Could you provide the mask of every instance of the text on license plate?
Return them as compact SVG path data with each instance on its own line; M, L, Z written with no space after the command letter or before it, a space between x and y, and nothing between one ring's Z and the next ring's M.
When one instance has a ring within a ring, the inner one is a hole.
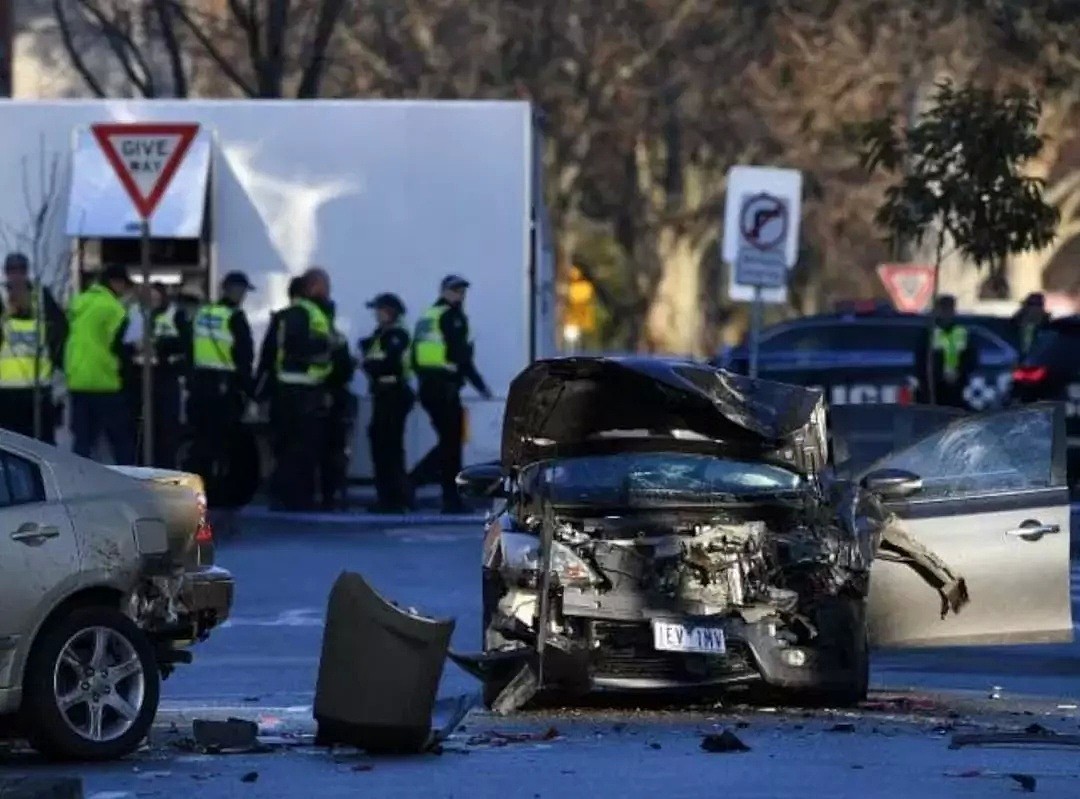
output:
M703 626L660 620L653 620L654 648L661 651L725 654L726 650L724 632L719 626Z

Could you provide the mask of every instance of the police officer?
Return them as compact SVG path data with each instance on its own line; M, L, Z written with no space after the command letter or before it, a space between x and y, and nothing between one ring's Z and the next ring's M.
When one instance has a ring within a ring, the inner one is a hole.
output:
M199 309L192 323L191 369L188 380L187 417L193 436L190 468L209 482L212 475L217 477L215 494L220 495L229 481L223 477L232 469L232 453L237 441L247 400L252 394L253 341L250 326L242 307L245 297L254 287L244 273L233 271L222 279L220 299Z
M1050 317L1045 308L1045 295L1040 292L1030 294L1026 297L1012 320L1019 351L1019 356L1022 360L1030 351L1037 335L1040 331L1047 327L1050 321Z
M273 509L290 511L311 510L316 507L317 472L324 448L327 406L324 384L331 371L332 323L323 306L329 300L330 280L325 271L315 268L303 274L300 296L286 309L281 312L278 321L277 363L275 390L275 470L272 482Z
M153 283L146 298L150 305L153 375L153 463L148 465L171 469L176 469L179 443L181 400L181 381L190 358L192 343L191 322L175 302L170 300L167 288L162 283ZM142 393L142 369L144 358L141 339L135 344L133 378L135 406L141 415Z
M465 381L470 382L485 399L492 396L473 363L473 347L463 306L469 282L459 275L449 275L441 282L441 295L438 301L421 316L416 326L413 344L413 362L418 376L420 402L430 417L438 437L438 443L414 468L411 478L413 487L438 481L442 486L443 513L458 513L465 509L456 489L456 476L461 469L463 436L463 409L460 398L460 391Z
M130 465L135 463L135 434L133 418L123 384L124 336L128 322L128 315L124 300L131 288L131 281L124 265L109 265L103 269L100 280L72 300L69 310L69 332L64 351L64 367L67 387L70 397L74 453L91 458L99 437L104 433L116 464Z
M271 400L274 388L277 360L278 327L281 314L285 310L300 298L303 280L300 276L290 280L287 291L289 306L272 313L260 349L259 358L254 380L255 386L255 399L260 402Z
M369 510L376 512L402 512L408 509L409 501L406 483L404 436L406 419L416 399L409 383L411 376L410 336L403 324L405 308L399 296L383 292L366 305L374 310L377 326L372 335L359 341L363 369L368 378L373 404L371 420L368 430L373 464L377 501Z
M35 437L35 400L40 406L38 437L49 444L55 443L55 409L52 396L53 365L58 362L60 353L58 349L50 347L47 322L36 318L31 286L12 286L8 293L8 302L0 321L0 426L29 437Z
M954 296L942 295L936 301L934 311L934 327L930 339L925 333L920 339L915 355L918 402L966 409L967 404L964 398L964 390L978 366L978 355L974 344L970 341L968 330L956 321L956 302Z
M336 304L330 299L323 302L316 300L330 321L331 331L330 354L330 370L324 383L325 398L327 413L323 444L323 451L319 466L320 484L320 494L324 510L344 509L347 504L348 467L351 457L351 446L358 405L355 395L349 390L356 371L356 362L350 351L347 339L338 332L336 325Z
M37 305L40 297L42 304L41 315L45 323L50 351L62 353L68 330L68 322L64 312L47 286L38 286L30 278L30 265L26 254L16 252L6 256L4 263L5 288L9 292L24 292L30 296L31 316L39 316Z

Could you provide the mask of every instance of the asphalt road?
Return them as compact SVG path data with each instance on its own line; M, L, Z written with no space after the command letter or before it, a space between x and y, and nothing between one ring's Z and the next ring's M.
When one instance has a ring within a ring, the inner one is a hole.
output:
M358 570L389 598L433 615L457 618L454 647L473 650L479 642L479 529L475 526L357 530L344 525L322 526L259 522L242 525L239 535L219 541L219 563L234 572L239 587L233 620L196 650L195 664L181 668L163 686L163 707L154 747L131 760L93 768L44 766L25 756L0 757L0 774L11 775L81 774L90 799L130 799L197 791L200 797L356 796L553 796L700 796L731 787L740 796L805 797L807 783L835 797L1008 796L1022 789L1009 773L1035 775L1040 795L1074 796L1080 793L1080 766L1073 752L979 749L951 751L947 739L957 729L1022 728L1034 719L1059 732L1075 732L1080 724L1080 645L892 653L876 656L873 680L876 688L947 689L946 699L913 715L886 710L845 717L762 711L631 714L625 717L577 713L503 721L474 713L441 758L373 760L362 755L289 747L266 755L217 757L178 752L173 745L191 718L236 716L257 719L269 730L307 729L321 642L321 619L329 589L341 570ZM752 747L749 753L706 756L699 748L702 735L730 726ZM443 698L478 690L474 681L449 663L439 693ZM493 729L530 732L536 739L506 744L487 735ZM986 699L996 685L1004 699ZM1021 694L1053 697L1035 703ZM834 727L851 722L855 733Z

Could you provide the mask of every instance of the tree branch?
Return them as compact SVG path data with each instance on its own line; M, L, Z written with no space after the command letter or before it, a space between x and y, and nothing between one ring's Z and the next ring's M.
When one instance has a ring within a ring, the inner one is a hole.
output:
M99 7L89 0L76 0L86 13L95 20L110 49L116 57L126 76L140 94L146 97L154 97L156 93L152 72L139 47L128 32L124 31L116 22L108 17ZM143 74L142 78L136 73L135 64L139 67Z
M179 43L177 38L172 15L167 0L153 0L155 10L161 29L161 33L168 55L170 63L174 93L175 97L188 97L188 85L187 76Z
M64 0L53 0L53 8L64 49L73 67L88 87L97 97L103 98L107 95L105 89L93 74L84 60L75 44L67 14L63 7Z
M195 38L203 49L228 78L245 94L250 97L256 96L257 89L242 77L229 60L218 48L204 29L188 12L180 0L164 0L169 3L173 11Z
M320 5L315 27L315 31L310 48L311 54L303 71L296 96L302 99L312 98L318 96L321 82L327 63L326 53L336 27L345 8L346 0L323 0Z

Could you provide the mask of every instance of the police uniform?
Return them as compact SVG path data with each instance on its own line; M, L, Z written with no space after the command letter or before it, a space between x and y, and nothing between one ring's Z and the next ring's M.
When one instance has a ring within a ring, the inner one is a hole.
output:
M482 395L489 396L486 385L473 364L473 345L469 331L468 319L460 305L442 298L422 314L416 325L413 343L413 364L418 377L420 403L429 415L439 441L412 470L411 483L416 486L437 482L441 485L444 511L454 512L463 509L456 485L456 476L461 471L464 422L460 391L465 381L470 382ZM450 276L443 281L443 288L468 287L468 282L455 276Z
M348 468L351 460L351 447L357 413L357 399L350 389L355 374L356 364L349 349L348 342L336 329L334 302L328 301L321 306L327 315L331 325L330 342L330 370L324 383L327 411L322 455L319 466L321 503L325 510L344 509L347 503Z
M135 463L135 430L129 404L123 390L123 341L128 317L126 308L117 295L107 286L107 281L127 281L126 271L110 267L105 270L102 283L95 284L74 298L69 308L69 333L64 352L64 369L71 405L71 423L74 441L73 450L78 455L90 458L99 438L103 433L109 443L115 463L129 465Z
M332 370L331 355L332 326L329 316L316 302L300 297L278 317L277 365L275 381L274 420L275 470L272 486L275 508L283 510L311 510L316 506L317 473L324 448L327 411L325 383Z
M931 369L934 383L934 404L958 408L968 408L963 392L977 367L977 352L969 336L967 328L960 324L952 322L948 324L936 323L929 343L930 360L928 365L927 358L927 340L923 335L916 354L916 366L918 383L917 400L921 403L930 403L929 380Z
M373 405L368 432L371 450L377 499L374 510L399 511L407 509L410 500L408 496L404 444L405 423L416 399L409 381L412 375L409 333L399 320L405 309L398 297L383 294L368 303L370 308L386 307L398 314L398 320L387 326L378 327L371 336L361 340L359 345L363 359L362 367L368 378Z
M176 469L180 437L181 403L181 380L186 370L192 347L191 324L176 304L170 304L165 307L153 310L151 314L151 335L153 347L153 461L151 465L161 468ZM137 352L132 359L134 366L132 383L135 406L141 414L141 395L143 355Z
M251 331L246 315L237 303L223 297L220 301L202 306L192 322L191 368L188 381L187 418L192 434L191 462L188 467L208 480L212 474L218 477L216 490L207 492L223 498L232 476L223 478L233 467L233 455L243 432L241 423L247 399L252 393L253 344ZM223 287L235 284L250 289L250 284L241 273L230 273L223 282Z
M36 396L40 409L39 439L55 444L55 415L51 389L54 370L54 354L50 352L47 332L34 316L21 315L17 316L5 313L0 324L0 426L25 436L34 437L34 405Z

